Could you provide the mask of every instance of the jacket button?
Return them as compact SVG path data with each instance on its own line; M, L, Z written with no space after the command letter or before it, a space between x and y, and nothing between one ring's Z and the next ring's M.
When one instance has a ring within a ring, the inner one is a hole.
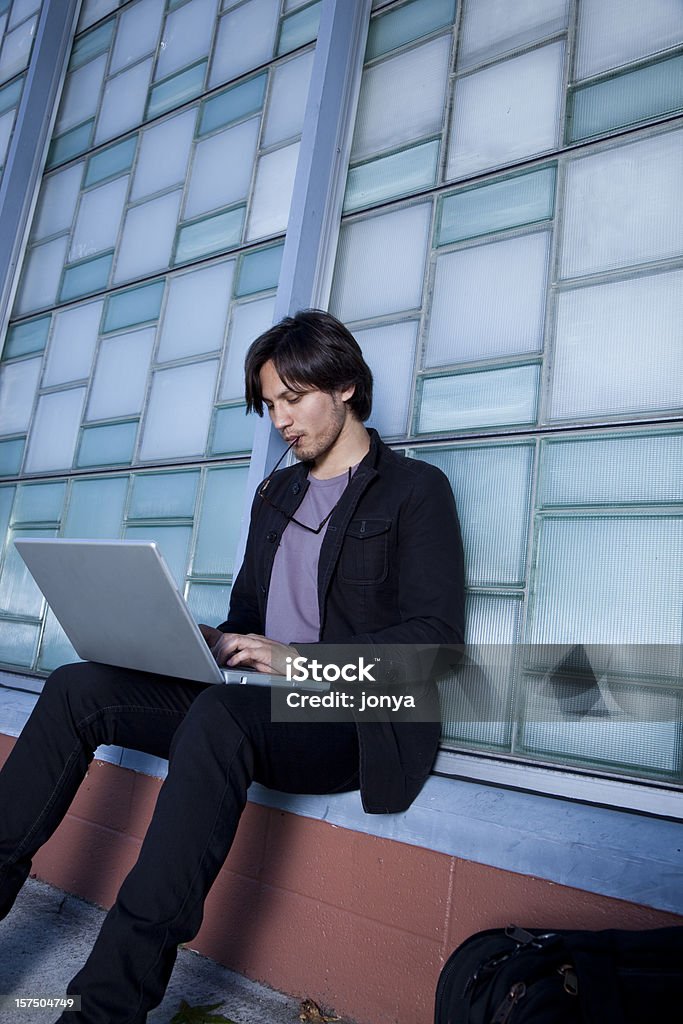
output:
M298 481L293 485L292 490L293 494L297 495L300 491L301 489L301 485Z
M266 538L269 542L273 543L278 539L278 535L275 531L271 531L267 534L267 538Z

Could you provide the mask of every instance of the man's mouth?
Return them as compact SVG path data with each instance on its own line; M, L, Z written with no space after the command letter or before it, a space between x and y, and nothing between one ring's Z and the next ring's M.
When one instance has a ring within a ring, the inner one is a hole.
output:
M298 444L301 438L301 435L285 435L284 438L285 442L292 447Z

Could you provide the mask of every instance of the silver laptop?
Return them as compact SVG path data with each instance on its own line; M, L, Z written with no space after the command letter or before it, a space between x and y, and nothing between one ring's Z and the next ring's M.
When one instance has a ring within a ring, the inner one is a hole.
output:
M262 685L287 685L285 678L242 669L220 668L215 661L155 543L146 541L81 540L38 538L15 540L16 547L80 658L91 661L210 683L246 683Z

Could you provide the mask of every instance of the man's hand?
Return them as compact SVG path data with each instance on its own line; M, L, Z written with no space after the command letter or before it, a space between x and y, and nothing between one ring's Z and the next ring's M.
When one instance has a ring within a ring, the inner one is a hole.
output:
M296 648L286 645L257 634L245 634L225 633L204 624L198 625L218 664L230 667L240 667L251 668L257 671L277 675L285 675L287 657L296 657L298 653Z

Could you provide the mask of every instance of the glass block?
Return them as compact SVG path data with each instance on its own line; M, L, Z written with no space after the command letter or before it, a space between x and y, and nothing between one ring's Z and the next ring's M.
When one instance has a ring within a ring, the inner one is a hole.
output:
M467 609L466 622L466 643L474 645L513 645L519 643L521 634L521 621L523 606L523 595L517 595L473 592L467 595L466 604Z
M98 420L133 415L141 411L145 398L148 370L155 337L155 328L151 327L129 333L109 336L102 340L90 392L87 413L87 420Z
M367 317L420 307L422 302L423 279L431 212L431 203L423 203L390 213L371 217L342 225L337 254L330 306L330 310L345 323Z
M560 41L502 62L457 80L455 86L446 179L458 178L556 148L558 140L560 110L562 94L565 43Z
M523 604L522 597L490 593L469 593L466 602L468 659L448 681L439 684L442 710L443 732L446 739L478 746L496 747L509 749L511 743L514 673L514 645L519 641L519 623Z
M258 417L254 414L245 415L245 405L237 405L216 409L215 413L213 433L210 449L211 454L227 454L246 453L251 451L253 444L254 433Z
M234 305L228 337L228 348L220 397L222 401L244 398L244 361L248 347L259 335L272 326L275 308L275 297L273 296L251 302Z
M558 707L556 697L549 697L548 691L535 680L529 680L533 684L525 693L525 710L532 720L524 722L520 731L519 750L542 756L544 760L572 761L607 768L617 766L621 774L625 772L643 777L656 777L662 774L680 776L681 749L679 720L681 714L680 695L670 690L634 690L633 699L641 705L643 717L650 718L657 714L668 717L668 721L635 721L603 720L589 714L563 714L562 706ZM565 700L572 700L571 685L565 688Z
M681 628L681 595L683 588L683 519L670 517L630 517L610 516L541 518L537 540L536 571L530 608L530 643L642 644L679 644Z
M65 302L86 295L104 290L108 283L114 253L109 253L74 265L65 270L60 295L60 301Z
M213 32L217 6L217 0L190 0L190 2L168 14L164 27L155 75L156 80L164 78L208 56Z
M348 173L344 203L344 212L380 203L388 199L417 192L433 185L436 180L440 143L438 139L350 168Z
M98 466L127 465L132 461L136 443L138 420L128 422L83 428L76 460L77 468L86 468Z
M437 245L443 245L521 225L530 224L553 217L554 207L556 167L551 165L528 173L504 178L484 185L463 190L445 197L439 201L437 216Z
M136 200L174 185L184 184L196 117L196 110L191 108L145 131L142 136L135 174L131 191L131 199Z
M17 622L0 620L0 661L6 664L30 668L33 664L40 630L40 626Z
M245 209L244 205L180 228L178 238L174 263L180 263L227 249L238 244L241 240Z
M90 120L60 136L55 136L50 145L47 162L48 169L66 161L83 152L89 148L94 120Z
M8 85L0 90L0 113L4 113L17 107L19 103L21 95L23 83L23 79L18 79Z
M63 533L67 537L118 539L120 535L128 487L128 476L117 476L97 479L73 480Z
M319 26L321 10L321 2L319 1L282 19L277 50L278 55L287 53L316 39Z
M40 9L41 5L41 0L14 0L8 24L9 29L13 28Z
M147 118L153 118L192 99L200 94L203 88L207 61L203 61L190 68L177 74L153 87L150 93L147 109Z
M117 283L145 276L168 267L170 260L178 217L182 190L178 190L129 209L126 215L120 242L114 279Z
M15 120L16 110L12 109L4 115L0 115L0 169L4 166L8 151Z
M512 51L565 30L567 26L569 0L546 0L540 5L534 0L518 0L512 5L503 0L465 0L464 4L457 66L459 70Z
M39 357L0 366L0 435L7 435L26 431L30 422L36 388L38 383L43 358Z
M417 415L417 433L443 432L494 426L534 423L537 415L537 398L540 367L535 364L442 377L425 379L422 386Z
M222 349L235 264L232 260L203 269L169 278L169 290L156 360L160 362ZM197 317L197 310L202 310L201 317Z
M146 460L204 454L213 405L218 362L210 360L154 372L147 407L140 458Z
M86 392L86 388L76 388L40 396L29 434L25 464L25 472L36 472L70 468L73 462L74 454Z
M278 287L278 283L284 245L271 246L243 255L240 265L235 292L236 296L245 296L256 292Z
M78 31L81 32L112 11L118 6L120 0L84 0L81 10L78 25ZM112 28L115 23L113 19L109 24Z
M309 51L273 69L268 107L263 134L262 145L267 146L290 139L301 134L315 51Z
M250 0L242 6L220 17L209 81L210 87L226 82L272 59L280 6L279 0Z
M3 43L0 64L0 81L5 81L22 71L28 66L30 55L38 19L34 17L6 34Z
M76 40L73 47L70 60L69 69L73 70L85 64L101 54L108 53L116 25L116 19L111 19L86 34L79 36Z
M233 572L235 550L239 540L248 470L246 466L216 469L211 469L206 472L205 486L198 526L192 573L204 575L228 575Z
M156 320L160 312L164 289L164 279L152 283L123 291L108 297L103 330L107 332L114 331L130 326Z
M21 315L42 307L52 306L55 302L69 237L62 237L29 249L24 265L21 284L13 313Z
M48 316L13 325L8 329L2 354L3 360L42 351L46 344L52 318Z
M119 175L129 170L134 160L137 143L137 135L133 135L121 142L107 148L91 157L88 161L84 185L90 186Z
M568 131L569 141L575 141L632 124L673 113L683 107L683 56L679 55L600 82L577 89L571 95L568 116Z
M0 488L0 537L5 538L10 520L10 516L16 490L15 486L2 485Z
M468 586L522 586L525 580L534 444L474 446L419 452L419 458L443 470L448 477L456 499L463 537L467 582Z
M643 17L643 6L639 0L582 0L578 15L575 79L580 80L626 64L669 47L679 45L683 35L683 9L677 0L650 0L647 6L647 17Z
M538 232L451 252L437 257L431 315L423 366L430 367L506 356L542 350L550 240L549 232Z
M66 488L66 483L61 482L26 484L17 488L17 494L12 519L13 523L53 523L58 524L61 518Z
M8 441L0 442L0 475L5 476L14 476L19 474L23 457L25 442L25 438L21 438Z
M371 20L365 55L367 61L452 24L455 14L455 0L409 0L409 2Z
M261 156L258 160L248 225L247 238L251 240L268 235L284 232L287 226L300 146L298 142Z
M413 384L413 372L418 325L418 321L409 321L365 330L355 331L354 335L373 374L373 411L368 423L377 429L381 436L386 438L406 435L408 411Z
M221 92L202 103L199 130L200 136L260 111L263 105L267 76L266 72Z
M110 74L115 73L156 50L164 7L164 0L141 0L141 2L127 8L121 13L110 65Z
M64 664L71 664L80 660L52 611L48 607L40 649L38 668L44 671L51 671Z
M116 179L89 191L83 193L72 236L72 240L68 258L70 262L84 259L98 253L114 248L117 240L121 218L128 188L128 175Z
M362 78L351 156L354 162L386 150L399 148L415 140L441 132L447 81L451 39L449 34L436 39L366 69Z
M544 506L580 505L639 504L650 502L671 503L683 501L683 477L679 471L683 461L683 435L663 433L646 435L625 435L542 442L538 490L538 503Z
M29 537L55 537L57 529L46 529L32 528L30 529L15 529L11 531L0 581L0 610L12 614L39 618L43 605L43 596L14 545L14 540Z
M101 89L107 63L107 55L103 55L70 73L67 78L56 124L55 132L59 135L95 116L98 109Z
M96 129L95 143L99 144L138 126L142 122L153 60L148 59L108 80L105 87Z
M558 295L555 353L552 377L551 419L562 419L586 416L643 413L650 410L680 409L683 380L683 353L680 343L680 326L683 319L683 270L608 283L562 292Z
M246 200L250 187L261 119L256 117L227 129L197 143L185 201L184 219L191 219L214 210Z
M188 526L127 526L125 532L125 540L141 540L157 542L163 558L178 586L182 588L184 584L192 533L192 528Z
M229 584L217 584L191 583L188 588L187 603L191 614L196 622L212 624L224 621L228 613L231 588Z
M61 231L70 229L79 194L83 169L82 162L72 166L44 178L32 231L32 239L38 240Z
M189 472L142 474L136 475L133 479L132 496L127 519L178 518L192 518L194 514L200 471Z
M309 1L307 0L284 0L284 4L283 8L285 13L286 13L299 8ZM233 4L239 0L223 0L223 4L224 8L235 5Z

